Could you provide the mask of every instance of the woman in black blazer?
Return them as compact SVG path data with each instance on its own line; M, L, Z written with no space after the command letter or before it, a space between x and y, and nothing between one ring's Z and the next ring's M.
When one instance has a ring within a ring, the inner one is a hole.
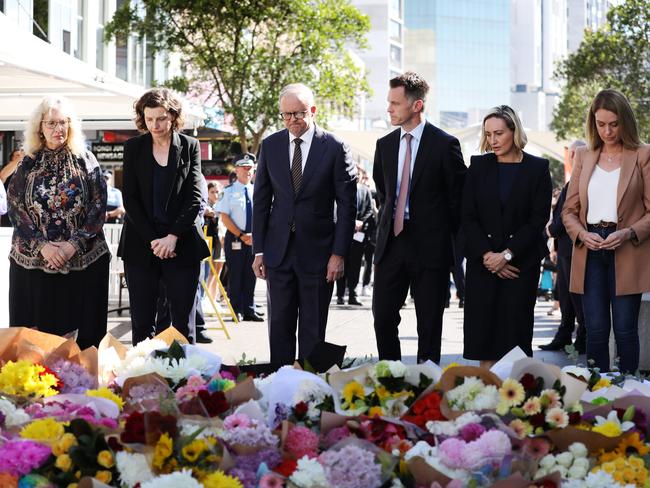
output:
M167 89L153 89L144 94L135 105L137 128L145 133L127 141L124 148L123 196L126 213L118 254L123 259L129 292L132 324L132 341L134 345L155 334L155 319L160 280L164 286L170 304L173 326L192 342L195 338L193 306L199 279L200 261L210 254L202 234L198 215L201 203L200 154L198 141L179 132L183 126L181 102Z
M535 303L541 260L549 252L542 234L549 217L552 187L548 161L523 152L527 140L521 122L512 108L502 105L491 110L483 120L480 148L483 155L472 157L464 188L461 223L467 260L465 312L464 317L464 358L480 361L482 366L489 367L515 346L521 347L527 355L532 356L532 341Z

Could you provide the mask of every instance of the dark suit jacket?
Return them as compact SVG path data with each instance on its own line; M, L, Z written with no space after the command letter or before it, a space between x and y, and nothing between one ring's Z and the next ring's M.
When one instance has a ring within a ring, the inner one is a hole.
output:
M555 240L556 246L556 250L559 256L571 259L573 247L573 243L567 233L561 216L566 197L568 186L568 182L563 188L559 196L555 207L552 213L552 220L548 228L550 234Z
M373 208L372 196L370 190L366 185L358 184L357 187L357 208L356 219L363 222L362 232L366 233L366 240L368 240L370 236L369 234L374 231L375 225L375 218Z
M294 195L290 171L289 150L289 132L285 129L272 134L262 142L256 175L253 199L253 249L255 253L263 253L265 265L272 268L280 265L285 256L293 223L295 223L295 241L296 257L302 270L309 272L323 272L331 254L346 256L352 237L356 212L356 168L345 145L332 134L316 126L303 174L302 185L298 195ZM336 201L336 222L333 210Z
M458 140L440 129L427 122L424 128L416 157L412 175L409 205L409 235L413 235L410 246L414 249L413 260L428 268L448 268L453 262L452 240L451 235L457 231L459 225L461 196L466 169ZM380 203L375 260L376 265L380 263L385 251L389 236L393 233L393 214L397 197L396 190L400 136L400 128L377 140L374 163L373 174Z
M552 185L549 170L549 161L525 153L517 178L504 208L502 210L499 190L497 157L492 153L472 157L463 195L463 214L462 230L464 234L465 253L468 260L482 260L482 256L488 251L500 252L507 248L514 254L513 265L522 270L538 266L542 258L549 253L543 233L550 211Z
M201 170L199 145L196 139L174 132L170 149L168 162L174 169L174 178L170 180L167 199L166 209L172 223L168 232L178 237L175 252L177 262L191 264L209 256L209 250L204 239L198 216L201 203ZM123 199L126 212L125 221L122 231L118 254L126 262L140 263L144 265L151 264L156 257L152 253L150 245L152 240L163 237L155 230L153 212L153 187L152 136L147 133L128 140L124 147Z

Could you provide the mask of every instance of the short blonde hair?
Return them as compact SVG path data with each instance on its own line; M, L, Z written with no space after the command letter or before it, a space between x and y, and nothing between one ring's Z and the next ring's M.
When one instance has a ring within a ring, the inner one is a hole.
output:
M42 122L45 115L49 113L52 109L58 109L69 122L66 145L75 156L81 156L86 150L85 141L80 122L69 100L63 97L55 96L49 96L44 98L34 110L31 115L27 123L24 133L24 140L23 149L26 154L32 157L45 146L45 139L42 130Z
M527 137L524 131L521 121L515 111L510 107L506 105L501 105L490 109L483 119L479 147L480 153L485 153L492 150L491 146L485 134L485 124L488 119L493 118L498 118L504 121L507 127L514 132L513 141L516 148L520 151L522 151L527 143Z
M619 136L622 143L625 148L634 150L640 147L641 143L639 135L637 122L633 111L626 97L621 92L611 89L606 89L599 92L595 97L590 107L587 117L585 130L588 147L591 150L597 150L603 146L603 142L598 133L595 116L595 114L598 110L603 109L618 115Z

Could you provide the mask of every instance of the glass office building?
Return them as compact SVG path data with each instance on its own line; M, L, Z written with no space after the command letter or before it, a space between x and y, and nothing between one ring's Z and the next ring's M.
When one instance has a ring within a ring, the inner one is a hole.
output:
M443 127L462 127L479 122L487 109L498 104L510 103L510 0L406 0L404 4L405 50L405 69L423 73L431 87L428 117ZM410 56L409 52L418 52L417 56Z

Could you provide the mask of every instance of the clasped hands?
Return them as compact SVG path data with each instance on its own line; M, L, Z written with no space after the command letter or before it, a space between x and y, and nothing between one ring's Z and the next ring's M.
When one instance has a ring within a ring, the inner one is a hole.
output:
M161 259L167 259L176 257L175 251L175 247L177 242L178 237L172 234L169 234L165 237L161 238L151 241L151 249L155 256Z
M49 242L42 247L40 252L46 262L48 268L54 270L59 270L76 254L76 248L69 242L65 241L63 242Z
M519 269L508 263L503 253L487 252L483 256L483 264L489 271L503 279L515 279L519 277Z
M608 235L606 239L598 234L584 230L579 233L578 238L588 249L596 251L599 250L614 250L625 242L631 239L632 235L631 229L628 228L624 229L618 230Z

